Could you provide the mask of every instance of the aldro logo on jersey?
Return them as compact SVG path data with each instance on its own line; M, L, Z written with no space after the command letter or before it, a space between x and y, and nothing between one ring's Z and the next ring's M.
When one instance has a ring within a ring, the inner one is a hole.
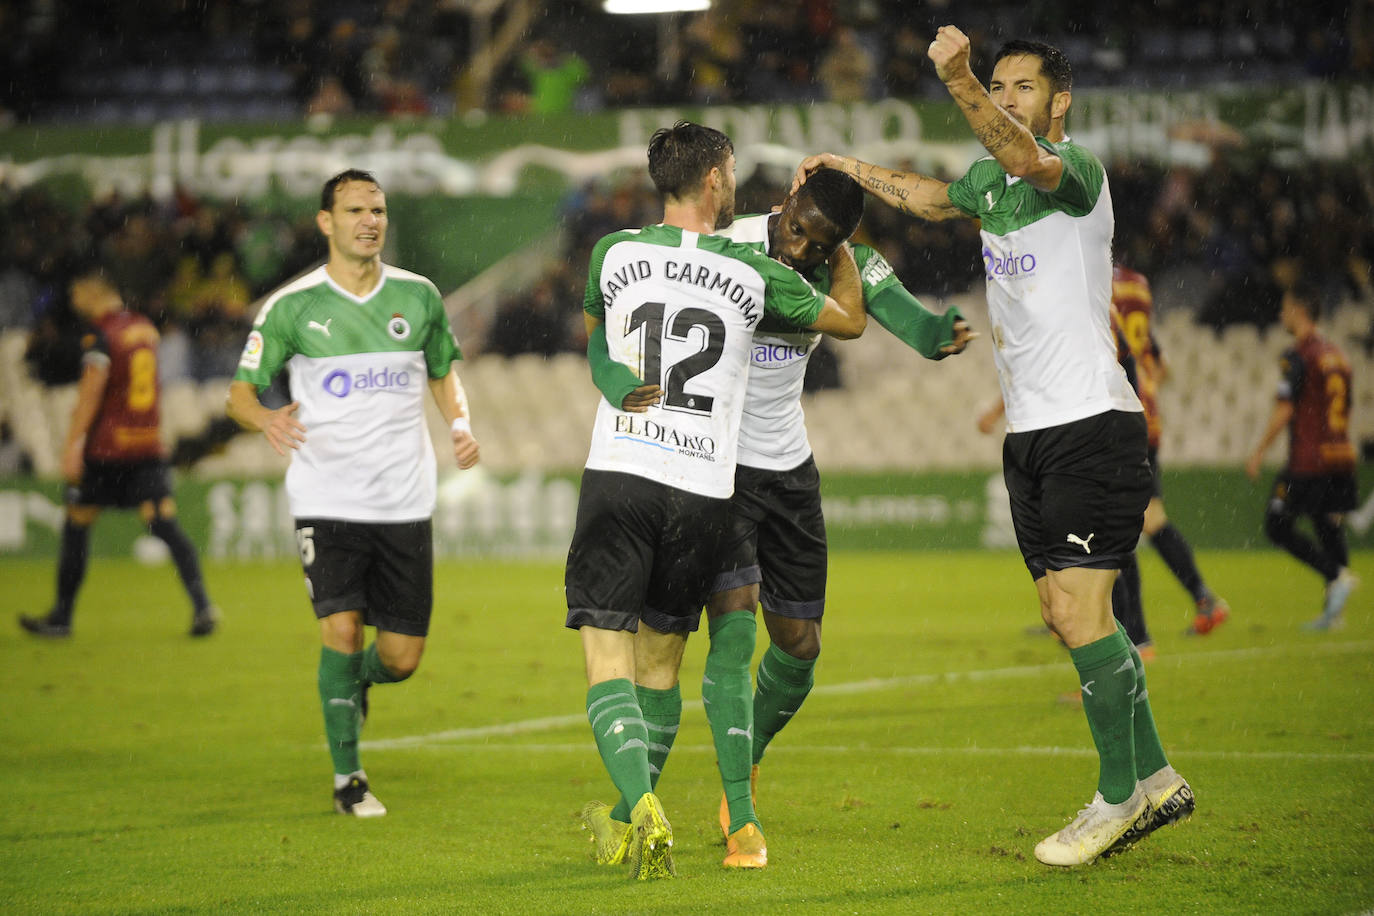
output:
M409 336L411 329L410 325L400 312L393 314L387 325L388 334L394 339L398 341L402 341Z
M325 392L337 398L345 398L354 392L361 392L391 390L403 390L409 387L410 375L408 371L383 368L365 369L352 373L341 368L330 373L323 379L322 386Z

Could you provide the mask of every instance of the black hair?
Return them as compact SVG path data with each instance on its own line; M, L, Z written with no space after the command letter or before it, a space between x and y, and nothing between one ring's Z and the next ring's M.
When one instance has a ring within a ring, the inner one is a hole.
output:
M730 138L720 131L681 119L671 128L661 128L652 135L648 147L648 165L650 177L658 191L665 197L680 198L692 194L700 185L712 168L722 167L734 150Z
M1015 39L1004 43L995 56L993 63L994 68L1003 58L1011 56L1032 56L1039 59L1041 72L1048 80L1053 93L1066 92L1072 89L1073 78L1071 65L1062 51L1051 45L1038 41L1022 39Z
M1321 319L1323 296L1319 287L1311 281L1305 278L1300 277L1294 280L1288 291L1290 296L1304 308L1310 318L1314 321Z
M861 187L851 176L835 169L823 168L812 173L798 191L798 195L808 195L815 204L818 211L848 238L856 229L863 215L866 195Z
M356 181L370 183L381 189L380 184L372 173L361 169L349 168L333 176L324 183L321 194L321 211L331 211L335 200L336 190L343 184Z

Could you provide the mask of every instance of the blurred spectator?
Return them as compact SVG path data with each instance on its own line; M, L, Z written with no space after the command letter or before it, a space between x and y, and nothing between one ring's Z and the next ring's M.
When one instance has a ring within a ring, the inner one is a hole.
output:
M920 95L924 87L933 82L933 73L927 53L931 38L910 24L899 27L892 37L883 71L884 83L887 93L891 96L899 98L914 98Z
M560 300L554 279L546 275L530 290L508 298L499 305L489 327L485 351L510 357L522 353L534 353L547 357L572 348L568 325L577 313L567 307L567 300Z
M554 114L572 110L579 88L588 80L590 71L585 61L573 52L562 50L550 38L541 38L531 43L520 59L520 68L529 85L528 112L534 114Z
M870 96L870 87L876 68L874 61L859 39L857 32L849 27L842 27L835 30L832 43L822 58L818 72L819 79L825 89L826 97L832 101L850 102L861 101Z

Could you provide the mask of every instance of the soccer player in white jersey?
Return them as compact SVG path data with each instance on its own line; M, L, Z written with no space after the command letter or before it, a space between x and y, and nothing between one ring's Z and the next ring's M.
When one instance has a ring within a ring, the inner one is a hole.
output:
M820 650L828 561L818 473L809 445L801 399L807 364L821 335L771 322L755 338L740 434L740 449L728 536L707 608L710 639L703 688L723 785L719 824L725 837L759 821L753 799L759 762L772 738L791 720L810 691ZM737 219L725 234L790 265L823 291L829 288L828 258L855 231L863 213L864 192L852 178L836 170L822 170L784 200L778 212ZM861 244L852 246L867 313L914 350L934 361L962 351L974 335L956 308L934 315L905 289L884 258L873 248ZM756 641L756 609L761 601L770 644L759 664L756 685L751 689L750 665ZM740 867L766 867L766 857L735 858Z
M480 459L465 394L452 363L462 358L436 288L428 279L381 262L388 223L385 195L372 174L350 168L324 183L317 225L328 241L328 262L272 293L257 315L228 394L228 414L246 428L261 431L278 454L292 455L285 482L309 595L323 640L317 678L334 775L334 807L338 813L362 817L384 816L386 809L373 794L359 759L358 742L370 685L403 681L418 667L428 631L433 599L432 516L436 502L436 460L423 412L427 389L451 430L453 457L460 469L470 468ZM287 369L293 402L276 410L265 407L257 396L282 369ZM376 640L364 650L366 625L376 627Z
M632 876L642 879L672 876L672 830L654 790L654 759L667 753L655 708L671 701L687 636L696 627L716 569L716 549L726 529L752 338L765 315L843 337L858 337L866 323L853 259L844 253L833 262L835 299L817 291L797 273L753 249L712 234L733 219L735 181L733 145L721 132L685 121L655 132L648 147L649 174L666 201L662 224L610 233L594 246L584 304L589 336L589 361L612 361L637 389L640 378L650 383L646 397L599 403L565 573L567 626L580 631L588 685L586 708L600 756L630 815L628 822L612 817L612 806L592 801L581 813L595 843L594 858L603 865L630 861ZM764 843L757 829L729 838L730 852L753 855Z
M980 220L994 356L1006 408L1004 467L1018 543L1037 589L1044 621L1064 640L1077 670L1085 709L1100 761L1098 792L1072 822L1037 845L1034 853L1044 864L1074 866L1123 849L1158 827L1186 817L1195 807L1191 788L1168 763L1150 710L1141 659L1112 617L1110 595L1117 572L1138 541L1151 488L1144 413L1117 359L1110 322L1112 207L1106 174L1097 158L1065 136L1065 120L1071 101L1072 68L1059 50L1037 42L1011 41L998 52L988 90L969 69L970 41L957 27L940 27L927 52L943 82L988 154L953 184L829 154L808 158L798 170L798 182L819 167L835 168L854 176L869 192L906 213L931 221L970 216Z

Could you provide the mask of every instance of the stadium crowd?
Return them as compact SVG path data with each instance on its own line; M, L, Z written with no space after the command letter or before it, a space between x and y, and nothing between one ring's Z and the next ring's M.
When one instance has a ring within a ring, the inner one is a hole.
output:
M800 4L718 0L706 13L676 15L666 29L651 16L608 16L591 0L506 3L484 17L480 6L453 0L387 0L383 3L245 0L153 0L135 5L74 0L21 0L0 7L12 47L0 60L0 113L20 122L63 120L149 121L187 115L210 120L360 113L409 116L481 109L518 113L688 102L772 102L944 96L924 57L935 25L951 17L949 4L940 0L808 0ZM1047 0L1024 3L995 0L957 11L976 48L996 47L993 35L1033 31L1069 50L1080 85L1176 85L1186 72L1189 81L1291 81L1306 77L1367 79L1374 70L1374 11L1368 3L1313 0L1296 19L1285 2L1141 0L1098 6ZM974 72L986 72L986 61L974 59Z

